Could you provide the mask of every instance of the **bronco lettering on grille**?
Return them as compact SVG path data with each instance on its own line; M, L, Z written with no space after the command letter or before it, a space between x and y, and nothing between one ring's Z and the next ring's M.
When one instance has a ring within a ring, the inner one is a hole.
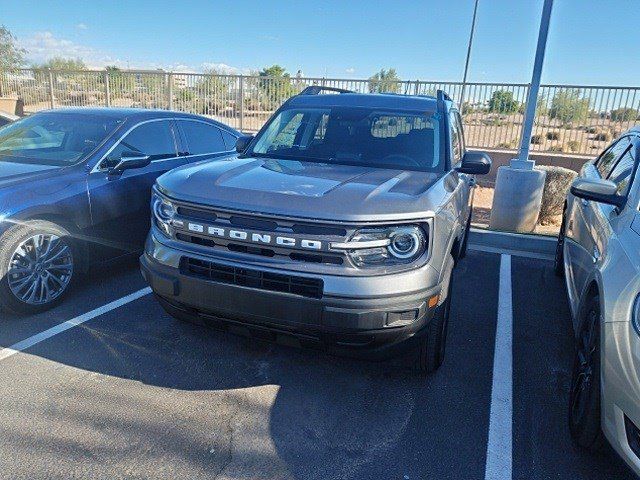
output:
M237 229L232 229L220 227L208 226L192 222L188 222L187 229L192 232L201 233L230 240L237 240L260 244L283 246L284 247L296 247L304 249L317 250L322 250L323 246L323 242L318 240L295 238L286 236L279 236L265 233L253 232ZM174 220L174 226L179 228L184 226L181 221L178 225Z

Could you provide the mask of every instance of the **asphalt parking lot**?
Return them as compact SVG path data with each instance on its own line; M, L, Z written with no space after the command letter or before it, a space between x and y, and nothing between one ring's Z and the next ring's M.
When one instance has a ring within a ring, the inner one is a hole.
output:
M576 479L633 478L618 458L609 453L594 457L577 449L571 444L565 417L573 349L571 328L563 283L553 275L551 261L470 250L455 273L451 322L445 363L437 373L425 379L383 364L334 357L315 352L258 342L178 322L164 313L151 295L142 290L137 298L119 307L100 310L86 322L46 339L40 333L146 287L133 260L105 269L95 269L60 307L44 314L23 318L5 316L0 325L0 392L1 478L143 478L300 479ZM513 396L510 404L500 394Z

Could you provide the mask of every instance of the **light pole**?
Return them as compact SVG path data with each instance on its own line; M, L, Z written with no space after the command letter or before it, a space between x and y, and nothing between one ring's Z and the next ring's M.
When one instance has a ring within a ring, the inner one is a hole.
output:
M527 100L520 145L518 160L522 162L528 161L531 136L535 117L542 70L545 54L551 13L553 4L553 0L545 0L543 8L533 72Z
M534 170L535 162L529 159L529 147L535 116L542 69L545 53L553 0L544 0L542 15L531 83L529 89L520 143L519 156L511 160L509 166L502 166L498 168L489 228L527 233L533 232L537 223L543 194L546 173L541 170Z
M469 63L475 29L476 19L479 0L475 0L472 22L469 39L467 52L464 71L463 75L463 79L460 98L460 106L459 106L461 115L463 114L464 106L464 98L466 87Z

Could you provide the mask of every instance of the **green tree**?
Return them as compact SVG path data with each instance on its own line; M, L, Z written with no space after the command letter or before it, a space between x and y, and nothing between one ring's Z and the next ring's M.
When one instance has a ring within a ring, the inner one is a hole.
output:
M513 92L505 90L497 90L493 92L489 102L489 112L496 113L509 114L517 112L519 110L520 104L513 96Z
M37 70L42 70L49 69L53 70L72 71L77 71L86 70L86 65L80 58L74 59L67 58L61 57L55 57L41 64L34 64L33 68Z
M550 118L559 120L563 125L583 121L586 119L589 113L589 100L582 97L582 92L578 89L562 89L556 93L552 100L549 112Z
M3 25L0 28L0 73L18 68L24 65L24 54L27 52L23 49L18 47L16 43L16 39L10 31Z
M622 108L615 109L611 111L611 120L617 122L634 121L640 117L640 112L636 109L628 107L620 107Z
M193 94L193 98L189 101L193 102L193 110L195 113L212 115L216 114L228 105L229 101L231 83L234 79L215 69L207 69L204 73L205 75L199 78L194 87Z
M24 58L25 50L17 46L15 37L13 35L5 26L0 26L0 97L4 95L2 86L6 82L1 81L1 77L7 72L19 68L24 65Z
M388 70L382 69L370 77L369 78L369 89L370 93L397 93L399 90L399 84L400 80L394 68L389 68Z
M282 104L284 100L298 93L298 90L292 82L290 74L286 72L286 69L278 65L265 68L259 72L258 86L260 102L263 107L268 110L273 110Z

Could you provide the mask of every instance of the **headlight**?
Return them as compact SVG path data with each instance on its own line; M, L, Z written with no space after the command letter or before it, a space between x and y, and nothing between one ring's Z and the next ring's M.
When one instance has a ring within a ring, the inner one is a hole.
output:
M639 293L635 300L633 305L631 322L633 327L638 335L640 335L640 295Z
M422 228L416 225L406 225L381 228L364 229L357 231L347 243L335 243L330 246L335 250L346 250L347 254L355 265L359 267L402 264L413 262L425 253L427 246L427 236Z
M165 234L170 235L170 225L176 213L176 209L171 202L154 192L152 196L151 207L153 216L159 228L162 229Z

